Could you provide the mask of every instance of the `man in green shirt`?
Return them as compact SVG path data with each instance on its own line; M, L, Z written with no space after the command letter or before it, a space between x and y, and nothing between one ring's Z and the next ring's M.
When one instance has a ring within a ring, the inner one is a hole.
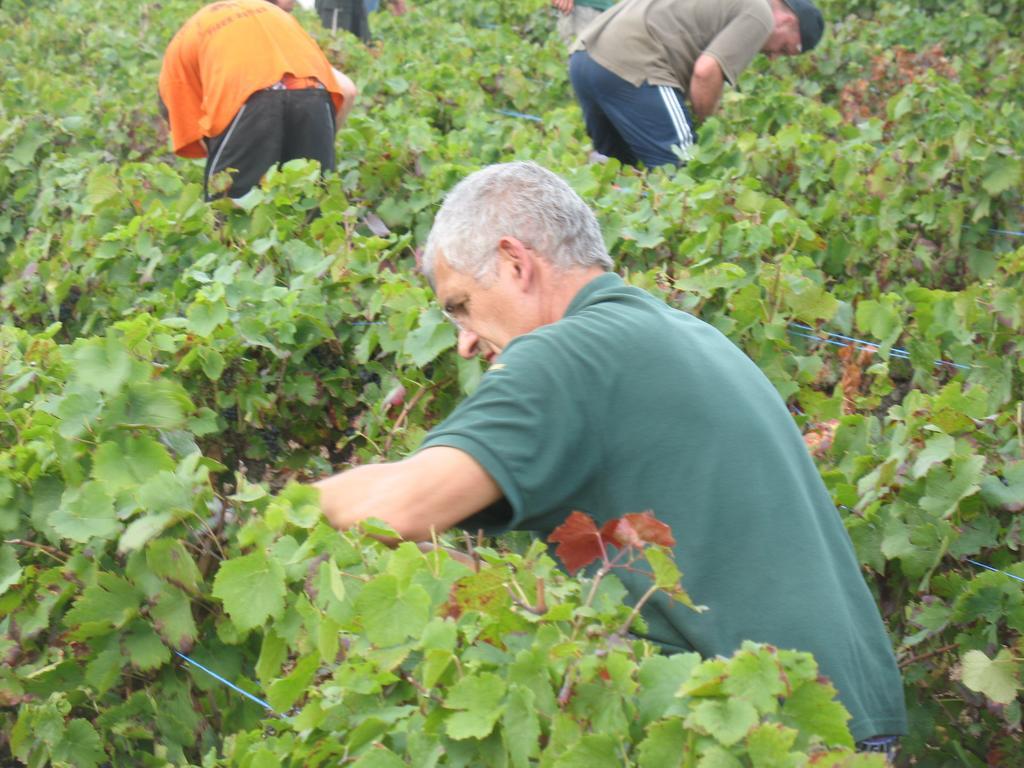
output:
M430 540L432 531L457 526L497 533L519 528L547 535L575 509L588 513L600 525L625 513L649 510L672 528L687 592L710 610L700 614L669 600L652 600L646 607L647 637L669 650L696 650L705 656L730 655L746 639L813 652L852 716L851 730L856 740L904 734L906 725L901 681L890 643L844 527L785 404L763 373L717 329L627 284L613 272L595 216L562 179L532 163L490 166L467 177L446 196L424 250L423 267L445 312L459 328L458 352L467 358L479 354L491 364L478 389L433 430L415 455L400 462L362 466L318 482L324 514L341 529L369 517L382 518L407 539ZM635 602L650 582L627 573L622 579Z
M570 78L596 151L627 164L652 166L685 162L691 146L696 142L696 124L715 112L726 81L734 86L740 74L759 51L769 56L794 55L812 49L820 40L824 27L822 15L810 0L624 0L599 17L582 32L570 56Z

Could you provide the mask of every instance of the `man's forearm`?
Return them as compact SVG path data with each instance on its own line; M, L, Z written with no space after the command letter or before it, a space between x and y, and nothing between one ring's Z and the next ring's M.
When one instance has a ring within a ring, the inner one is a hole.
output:
M346 529L366 519L379 518L395 529L403 538L418 541L430 539L432 530L442 532L501 498L501 492L488 474L467 454L453 448L437 447L427 449L404 461L361 466L324 479L314 484L320 491L321 507L329 523L339 529Z
M702 53L695 64L693 75L690 82L689 97L695 120L702 121L714 113L720 100L724 85L724 76L718 62L712 57Z

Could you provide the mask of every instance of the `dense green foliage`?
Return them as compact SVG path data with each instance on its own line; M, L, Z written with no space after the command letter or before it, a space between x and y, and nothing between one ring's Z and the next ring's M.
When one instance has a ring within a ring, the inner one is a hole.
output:
M878 763L850 756L842 717L808 657L749 645L729 661L661 656L621 632L634 618L613 575L569 579L540 548L515 539L475 550L491 566L479 573L406 544L392 551L355 531L341 536L322 525L314 494L297 483L351 463L404 456L480 377L480 367L453 354L454 335L415 269L415 254L444 191L471 169L499 160L531 158L564 175L598 213L611 251L627 278L719 327L768 373L804 430L881 606L904 670L911 728L901 760L931 766L1022 764L1020 691L1024 651L1024 595L1020 582L966 562L972 558L1019 575L1024 493L1024 239L995 230L1024 231L1021 4L825 1L830 31L817 51L794 60L758 60L707 125L688 168L647 172L592 162L549 10L540 2L431 1L400 18L374 17L379 42L368 50L348 35L331 40L310 13L298 15L363 93L339 139L339 172L322 183L306 162L276 172L239 207L201 202L201 165L170 158L154 99L162 47L196 3L67 2L57 6L7 0L0 9L0 528L0 748L27 765L315 765L786 766ZM180 650L270 702L274 716L176 658ZM875 342L870 350L835 346L815 328Z

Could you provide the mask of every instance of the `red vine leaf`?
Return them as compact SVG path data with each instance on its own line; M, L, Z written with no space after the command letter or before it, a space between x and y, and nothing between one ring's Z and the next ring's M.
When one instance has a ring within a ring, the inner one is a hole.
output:
M602 528L601 535L605 542L612 544L620 549L628 547L642 548L646 544L654 544L666 547L673 547L676 543L669 526L657 520L650 510L639 513L629 513L618 519L610 521Z
M568 571L572 573L602 557L603 553L601 534L590 516L580 511L573 511L563 524L554 529L547 540L557 544L556 554L562 561Z

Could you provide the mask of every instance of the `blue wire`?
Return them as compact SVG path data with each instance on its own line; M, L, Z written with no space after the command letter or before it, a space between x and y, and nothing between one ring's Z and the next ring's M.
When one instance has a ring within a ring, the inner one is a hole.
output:
M1024 232L1020 231L1005 230L999 229L990 229L990 233L994 233L1008 235L1022 237L1024 237Z
M543 122L542 118L535 115L504 109L494 109L493 111L506 116L529 120L536 122Z
M969 558L965 558L966 561L987 570L1003 574L1013 579L1024 582L1024 578L1015 575L979 562Z
M248 698L271 712L276 712L268 703L249 693L182 653L174 651L176 655L205 672L230 688Z
M862 346L858 348L879 348L880 344L822 330L817 332L831 337L845 340ZM893 347L890 351L890 356L906 359L911 357L906 350ZM946 365L962 369L969 370L971 366L943 360L934 361L935 365ZM841 344L823 339L818 336L810 336L789 330L791 334L815 339L840 346L851 346L848 344ZM811 327L800 323L792 322L789 326L811 331L816 331Z

